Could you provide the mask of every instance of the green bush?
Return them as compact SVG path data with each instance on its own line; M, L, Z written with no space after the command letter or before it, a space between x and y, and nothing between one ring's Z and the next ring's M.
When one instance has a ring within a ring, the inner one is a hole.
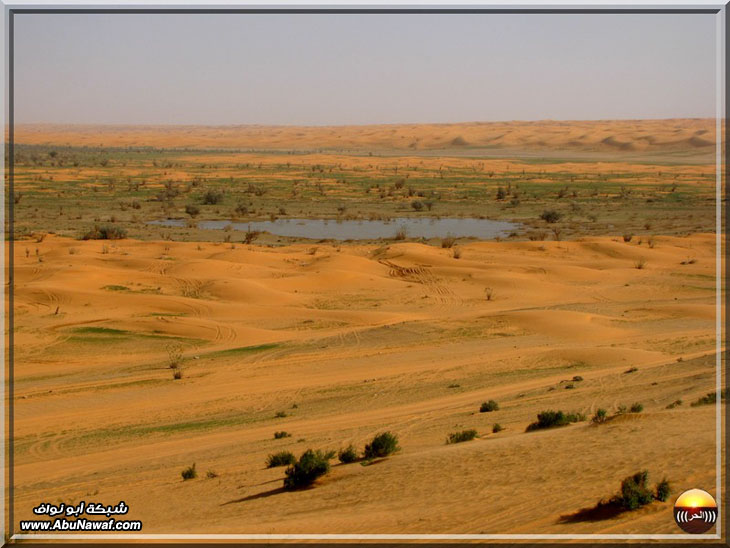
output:
M271 454L267 457L267 468L271 468L281 466L289 465L293 464L296 460L295 456L289 451L282 451L277 453Z
M657 484L656 489L656 493L655 498L661 502L665 502L669 497L671 492L670 484L666 478Z
M479 408L480 413L496 411L499 410L499 406L497 402L493 400L489 400L488 402L485 402L481 404L480 409Z
M678 406L683 404L681 399L678 399L671 403L666 406L666 409L673 409Z
M356 449L351 443L347 448L341 449L338 453L338 457L339 461L345 464L354 462L358 460L358 457Z
M397 435L390 432L386 432L376 435L370 443L365 446L363 457L366 459L378 458L385 457L399 450Z
M554 210L545 210L540 216L541 219L549 223L553 223L557 222L562 218L562 214Z
M470 429L459 432L455 432L448 435L446 442L446 444L452 444L464 442L473 440L477 435L477 431L473 429Z
M635 413L641 413L643 410L643 406L642 404L637 402L637 403L632 404L631 409L630 407L630 412Z
M290 490L298 489L309 486L318 478L329 472L330 466L325 454L320 451L314 451L309 449L300 456L298 461L291 463L291 466L285 470L284 488Z
M110 240L123 239L127 237L126 230L121 227L110 225L104 225L100 226L96 225L93 228L82 236L82 240L100 240L98 239Z
M542 412L537 415L538 420L528 425L526 432L542 429L565 426L569 424L568 417L561 411L555 411L550 410Z
M197 473L195 465L195 463L193 463L193 465L185 469L181 472L181 475L184 481L186 480L193 479L197 477Z
M274 433L274 439L280 439L288 437L291 437L291 434L285 431L278 431Z
M495 423L492 428L492 432L495 433L497 433L503 430L505 428L498 423Z
M693 407L709 404L715 404L717 400L717 392L710 392L696 401L690 404ZM722 390L720 394L721 400L725 400L727 396L727 389Z
M566 413L566 417L568 421L568 422L572 423L585 421L586 419L586 415L582 413L578 412L572 412L567 414Z
M606 410L602 408L598 408L600 409L597 409L593 417L592 418L592 422L598 424L605 423L608 419Z
M223 202L224 196L223 192L213 190L209 190L202 196L202 203L208 205L215 205L219 204Z
M647 486L648 480L648 471L644 470L622 480L620 494L615 497L614 501L627 510L634 510L651 502L654 498L652 493Z

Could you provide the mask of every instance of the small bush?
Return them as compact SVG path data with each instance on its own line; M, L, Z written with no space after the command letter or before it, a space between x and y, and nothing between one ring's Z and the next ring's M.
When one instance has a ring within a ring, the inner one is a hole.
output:
M637 402L637 403L632 404L631 409L630 407L630 412L635 413L641 413L643 410L643 406L642 404Z
M330 466L325 454L320 451L314 451L309 449L302 454L297 462L293 462L289 468L285 471L284 488L290 490L298 489L309 486L318 478L329 472Z
M577 382L583 381L583 377L578 375L577 375L572 378L572 381Z
M554 210L545 210L540 216L541 219L549 223L553 223L557 222L562 218L562 214Z
M586 415L582 413L578 412L571 412L566 415L568 422L573 423L578 422L582 422L586 420Z
M275 418L283 418L287 416L287 413L284 411L277 411L275 414Z
M485 289L485 296L487 301L492 301L494 298L494 292L493 288L489 287L488 287L486 288Z
M281 466L289 465L293 464L296 460L295 456L289 451L281 451L277 453L271 454L267 457L266 464L267 468L271 468Z
M561 411L555 411L550 410L541 412L537 416L538 420L528 425L526 432L542 429L565 426L569 424L568 417Z
M356 449L351 443L347 448L341 449L338 453L338 457L339 461L345 464L354 462L358 460L358 457Z
M696 407L702 405L715 404L717 400L717 392L710 392L696 401L691 403L691 407ZM721 400L725 400L727 396L727 388L720 393Z
M480 413L491 412L499 410L499 406L497 402L493 400L489 400L488 402L483 402L480 407L479 411Z
M683 403L681 399L678 399L666 406L666 409L673 409Z
M185 212L192 217L193 217L197 216L200 212L200 208L197 206L192 204L188 204L185 208Z
M625 371L625 374L628 374L633 373L638 371L638 368L636 367L632 367Z
M654 498L652 493L647 486L648 480L648 471L642 471L626 478L622 481L620 494L615 497L613 500L627 510L634 510L651 502Z
M455 432L448 435L446 442L446 444L452 444L464 442L473 440L477 435L477 431L473 429L470 429L459 432Z
M278 431L274 433L274 439L280 439L284 438L291 437L291 434L285 431Z
M624 234L623 237L623 241L627 243L631 241L633 237L633 234Z
M665 502L669 497L671 493L671 488L668 481L665 477L662 481L657 484L655 498L661 502Z
M407 231L405 226L401 226L396 232L394 239L399 241L401 240L405 240L407 237Z
M565 389L574 389L575 387L576 386L572 383L569 383L564 386Z
M181 472L181 475L184 481L186 480L193 479L197 477L197 473L195 465L193 462L192 466L189 467L185 469Z
M104 225L100 226L96 225L93 228L82 236L82 240L110 240L123 239L127 237L126 230L118 226Z
M643 258L641 258L635 262L634 265L636 269L644 269L646 266L646 260Z
M597 409L593 417L592 418L592 422L598 424L605 423L608 419L607 412L604 408L601 408Z
M181 369L175 369L173 372L173 379L175 380L179 380L183 377L183 373Z
M446 236L448 237L442 239L441 243L441 247L444 248L452 248L456 242L456 238L450 236Z
M224 198L224 194L222 192L213 190L209 190L202 196L202 203L206 205L216 205L222 203Z
M367 459L386 457L387 456L394 453L399 450L397 435L390 432L385 432L375 436L371 442L365 446L363 456Z
M498 423L495 423L492 428L492 432L495 433L497 433L505 429L504 428L504 427Z
M416 201L411 202L411 207L416 211L420 211L424 208L424 204L420 201L416 200Z
M462 252L460 248L458 247L454 247L452 251L452 255L454 259L459 259L461 258Z
M211 470L208 470L206 473L206 477L209 479L213 479L219 476L217 473Z

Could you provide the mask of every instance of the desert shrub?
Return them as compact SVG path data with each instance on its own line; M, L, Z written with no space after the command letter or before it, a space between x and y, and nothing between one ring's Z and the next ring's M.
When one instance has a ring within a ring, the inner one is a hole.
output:
M477 435L477 431L473 429L471 429L458 432L450 433L447 438L446 444L452 444L464 442L473 440Z
M666 406L666 409L673 409L678 406L683 404L681 399L678 399Z
M655 498L661 502L665 502L669 497L671 493L671 488L668 480L665 478L657 484Z
M329 472L330 466L325 454L320 451L314 451L309 449L300 456L298 461L291 463L291 466L285 471L284 488L290 490L306 487L312 484L318 478Z
M631 241L633 237L633 234L624 234L623 237L623 241L627 243Z
M451 236L446 236L448 237L443 238L441 242L441 247L444 248L452 248L456 242L456 238L455 238Z
M583 377L578 375L577 375L572 378L572 379L574 382L578 382L583 381Z
M179 380L183 377L183 373L181 369L175 369L173 372L173 379L175 380Z
M620 415L624 414L628 412L628 407L624 404L620 404L617 408L616 414L619 415Z
M506 199L507 195L507 192L505 188L500 186L497 190L496 197L497 200L502 200Z
M489 400L488 402L483 402L480 407L479 412L480 410L480 413L490 412L499 410L499 406L497 402L493 400Z
M629 476L622 481L620 494L615 497L614 501L627 510L634 510L651 502L654 497L647 485L648 481L648 471L645 470Z
M504 428L501 424L497 423L495 423L492 428L492 432L495 433L497 433L503 430L504 430Z
M185 208L185 212L192 217L193 217L197 216L200 212L200 208L197 206L193 204L187 204Z
M291 437L291 434L285 431L278 431L274 433L274 439L280 439L284 438Z
M181 475L184 481L186 480L193 479L197 477L197 473L195 465L193 462L192 466L189 467L185 469L181 472Z
M634 265L636 269L644 269L646 266L646 260L642 257L635 262Z
M277 411L275 414L275 418L283 418L287 416L286 412L284 411Z
M266 463L267 468L271 468L281 466L290 465L295 463L296 459L294 455L289 451L280 451L280 452L268 455Z
M632 367L625 371L625 374L628 374L633 373L638 371L638 368L636 367Z
M401 226L396 232L394 238L396 240L405 240L407 236L407 231L405 226Z
M592 418L592 422L598 424L600 424L606 422L608 418L607 416L607 412L604 408L601 408L597 409L593 417Z
M568 422L572 423L585 421L587 418L585 414L578 412L573 412L566 414L566 417L568 421Z
M538 420L528 425L526 432L542 429L565 426L569 424L568 417L561 411L555 411L550 410L541 412L537 416Z
M565 389L574 389L575 387L576 386L572 383L569 383L564 386Z
M630 412L635 413L641 413L643 410L643 406L642 404L637 402L637 403L632 404L630 408Z
M411 203L411 207L416 211L420 211L424 208L424 204L420 201L416 200L412 202Z
M215 205L219 204L223 202L224 196L223 192L214 190L208 190L203 194L202 199L202 203L206 205Z
M338 452L338 457L339 461L345 464L354 462L358 460L356 448L351 444L346 447Z
M250 244L259 237L260 233L260 231L253 231L249 228L244 235L244 243L246 244Z
M206 477L209 479L213 479L219 476L219 474L214 471L210 470L209 469L206 473Z
M553 210L545 210L540 216L541 219L549 223L553 223L558 222L562 218L562 214L557 211Z
M461 249L458 247L454 247L452 251L452 255L454 259L460 259L462 254Z
M363 454L364 458L368 459L384 457L394 453L399 450L398 439L397 435L390 432L384 432L375 436L370 443L366 445Z
M494 298L494 292L493 288L489 287L488 287L486 288L485 289L485 297L487 301L492 301Z
M710 392L696 401L689 404L693 407L710 404L715 404L717 400L717 392ZM727 396L727 389L721 390L720 396L721 400L725 400Z
M96 225L92 229L85 233L82 237L83 240L96 240L100 239L105 240L125 239L127 235L126 230L121 227L108 225L104 225L100 226Z

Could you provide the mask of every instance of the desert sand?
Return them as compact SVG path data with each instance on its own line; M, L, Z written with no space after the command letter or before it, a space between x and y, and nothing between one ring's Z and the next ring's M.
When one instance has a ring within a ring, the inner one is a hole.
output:
M672 518L672 499L685 489L700 487L715 495L716 443L715 406L689 406L716 386L715 234L695 234L684 237L656 236L652 242L609 236L560 241L479 242L460 245L460 259L451 250L410 242L382 245L292 245L277 247L166 241L82 241L50 235L41 241L15 242L15 519L28 519L38 502L126 501L131 519L143 519L143 533L552 533L680 533ZM402 451L370 466L338 464L310 490L282 492L283 468L265 469L266 455L280 450L337 449L353 442L359 448L385 429L398 434ZM586 521L571 516L617 493L621 479L646 468L653 482L668 478L674 497L633 512ZM525 433L538 412L550 409L585 413L589 419L565 427ZM623 414L600 426L589 420L598 407L614 411L641 402L644 412ZM183 378L174 381L167 351L183 350ZM446 446L448 433L475 428L479 439ZM182 482L181 470L195 462L199 478ZM499 411L478 413L481 401L497 400ZM292 437L274 440L273 432L283 430ZM494 422L506 429L492 434ZM123 131L113 142L124 144Z

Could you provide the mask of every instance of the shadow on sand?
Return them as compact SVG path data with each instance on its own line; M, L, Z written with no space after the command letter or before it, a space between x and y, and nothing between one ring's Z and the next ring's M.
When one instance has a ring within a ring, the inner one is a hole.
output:
M572 514L564 515L559 518L559 523L596 522L611 519L627 511L619 504L613 501L601 501L593 507L588 508L584 508Z

